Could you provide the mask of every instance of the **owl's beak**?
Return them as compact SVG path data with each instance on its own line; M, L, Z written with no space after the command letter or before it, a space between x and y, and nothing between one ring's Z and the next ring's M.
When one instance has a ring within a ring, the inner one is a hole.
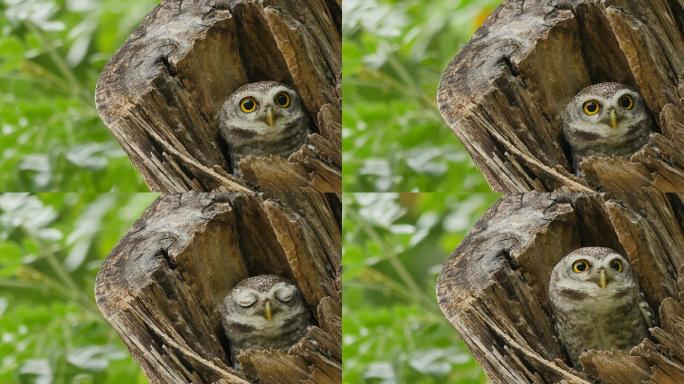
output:
M266 301L264 305L264 316L266 320L271 321L273 317L273 314L271 305L270 301Z
M599 272L599 280L598 285L602 288L606 288L607 284L607 275L605 269L601 269Z
M617 112L614 108L610 112L610 124L613 129L617 129L618 128L619 120Z
M274 126L275 118L274 113L272 108L268 108L266 111L265 121L272 129Z

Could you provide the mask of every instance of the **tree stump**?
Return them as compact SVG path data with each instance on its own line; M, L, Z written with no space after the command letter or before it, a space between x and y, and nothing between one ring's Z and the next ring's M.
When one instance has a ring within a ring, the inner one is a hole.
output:
M463 143L493 189L504 192L547 191L627 191L654 190L666 192L684 191L684 157L681 150L684 146L684 0L606 0L505 0L449 65L443 75L437 97L442 116ZM593 158L582 163L584 176L575 176L570 150L562 134L561 113L571 98L588 85L608 81L622 82L640 90L658 127L646 146L629 158Z
M442 311L462 336L493 383L509 384L516 383L604 383L636 384L645 382L665 384L684 382L684 205L681 196L655 193L627 195L562 193L543 194L533 193L505 196L485 214L445 264L437 285L437 295ZM656 314L656 327L650 329L651 336L629 352L609 351L590 351L582 357L584 372L578 372L569 367L569 360L559 344L552 321L548 292L549 276L556 263L570 251L584 246L601 246L610 247L628 258L638 278L647 301Z
M180 383L313 383L332 384L341 382L341 298L340 294L341 222L339 202L334 194L306 193L284 194L276 198L254 193L188 193L169 194L154 202L114 249L101 268L96 281L96 297L99 308L121 337L151 382L163 384ZM241 371L231 368L229 343L222 328L218 306L235 284L247 277L267 273L277 274L295 282L315 320L304 338L287 352L254 350L240 355Z
M160 192L206 191L219 190L224 191L271 190L294 191L309 187L322 192L339 192L341 188L341 107L339 82L341 63L341 5L339 0L295 0L287 1L265 0L166 0L148 15L106 66L97 85L96 102L99 114L121 144L149 187ZM242 84L264 80L286 82L298 91L314 125L305 145L287 159L279 157L258 157L241 162L242 178L233 177L227 146L219 132L217 118L220 107L227 97Z

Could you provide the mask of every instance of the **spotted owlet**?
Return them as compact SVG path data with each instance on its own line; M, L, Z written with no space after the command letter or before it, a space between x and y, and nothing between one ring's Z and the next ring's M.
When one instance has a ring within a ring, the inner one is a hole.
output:
M627 260L611 249L600 247L587 247L577 249L566 256L555 266L551 274L549 289L549 295L554 315L556 329L561 342L576 368L581 368L579 356L588 349L608 350L613 349L624 350L636 345L649 335L648 330L652 325L652 314L650 308L643 298L636 278Z
M220 307L220 312L224 329L230 344L232 360L235 366L239 367L238 358L239 354L248 349L268 349L287 350L305 335L310 319L309 313L297 287L286 279L276 275L259 275L244 280L237 284L225 298Z
M646 143L653 128L653 124L640 94L628 86L617 83L600 83L586 88L579 92L568 104L563 115L563 133L572 150L575 167L578 171L581 161L590 156L613 156L627 157L640 149Z
M229 146L231 163L235 173L239 173L238 162L247 155L261 156L271 154L287 157L301 147L305 141L308 133L309 119L306 111L297 92L286 84L270 81L264 81L247 84L241 87L231 94L222 106L219 118L220 131Z

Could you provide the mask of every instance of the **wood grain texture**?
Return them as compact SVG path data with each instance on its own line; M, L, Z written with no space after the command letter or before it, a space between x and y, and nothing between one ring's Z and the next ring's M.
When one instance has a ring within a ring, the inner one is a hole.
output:
M341 65L341 11L339 2L320 0L263 1L253 0L166 0L148 15L103 70L96 89L97 109L105 123L122 145L151 190L163 192L204 191L246 191L267 188L294 191L306 186L322 192L341 192L341 98L339 84ZM287 159L247 159L239 166L252 176L246 179L235 178L229 171L238 164L229 164L228 148L219 132L217 120L219 109L227 97L242 84L264 80L286 82L298 91L313 123L311 134L306 145Z
M132 355L152 383L281 383L279 377L309 383L332 384L341 382L341 235L339 202L335 194L296 193L270 197L253 193L187 193L165 195L150 206L110 254L99 272L96 283L96 297L98 306L128 347ZM276 351L252 351L240 356L242 371L233 370L228 341L223 332L218 305L235 284L247 277L266 273L278 274L296 283L315 319L306 336L287 353Z
M437 295L442 311L463 338L494 384L543 383L644 383L661 384L679 382L684 376L684 227L684 204L681 195L656 193L624 194L532 193L505 196L485 214L444 265L437 286ZM608 351L591 351L582 355L583 373L572 369L555 333L548 295L549 275L558 261L573 250L585 246L602 246L609 247L626 256L636 273L647 301L657 314L656 327L651 329L651 337L628 352Z
M666 192L684 192L684 160L681 149L684 144L684 19L684 0L656 0L648 1L626 0L505 0L443 72L437 99L442 116L461 141L494 190L505 192L548 191L607 191L612 192L654 190ZM608 81L620 82L633 86L641 92L658 128L646 146L630 158L593 158L582 163L585 177L576 177L571 160L570 149L562 134L561 113L572 97L588 85Z

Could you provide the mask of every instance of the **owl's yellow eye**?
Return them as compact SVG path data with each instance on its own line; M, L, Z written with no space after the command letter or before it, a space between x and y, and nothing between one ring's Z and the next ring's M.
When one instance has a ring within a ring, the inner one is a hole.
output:
M583 259L579 260L578 260L573 263L572 268L573 272L578 273L580 273L585 272L589 270L591 266L589 262Z
M623 264L621 260L619 259L614 259L609 262L609 266L614 270L620 273L623 271Z
M285 92L279 92L274 98L274 102L278 105L283 108L287 108L290 104L290 96Z
M251 97L246 97L241 100L239 104L242 111L246 113L250 113L254 111L255 110L257 106L257 102L254 98L250 96Z
M632 96L628 95L624 95L619 98L618 102L619 106L625 109L629 110L633 109L634 105L634 101Z
M595 115L599 113L601 109L600 103L598 101L594 100L589 100L583 104L583 111L586 115L591 116Z

